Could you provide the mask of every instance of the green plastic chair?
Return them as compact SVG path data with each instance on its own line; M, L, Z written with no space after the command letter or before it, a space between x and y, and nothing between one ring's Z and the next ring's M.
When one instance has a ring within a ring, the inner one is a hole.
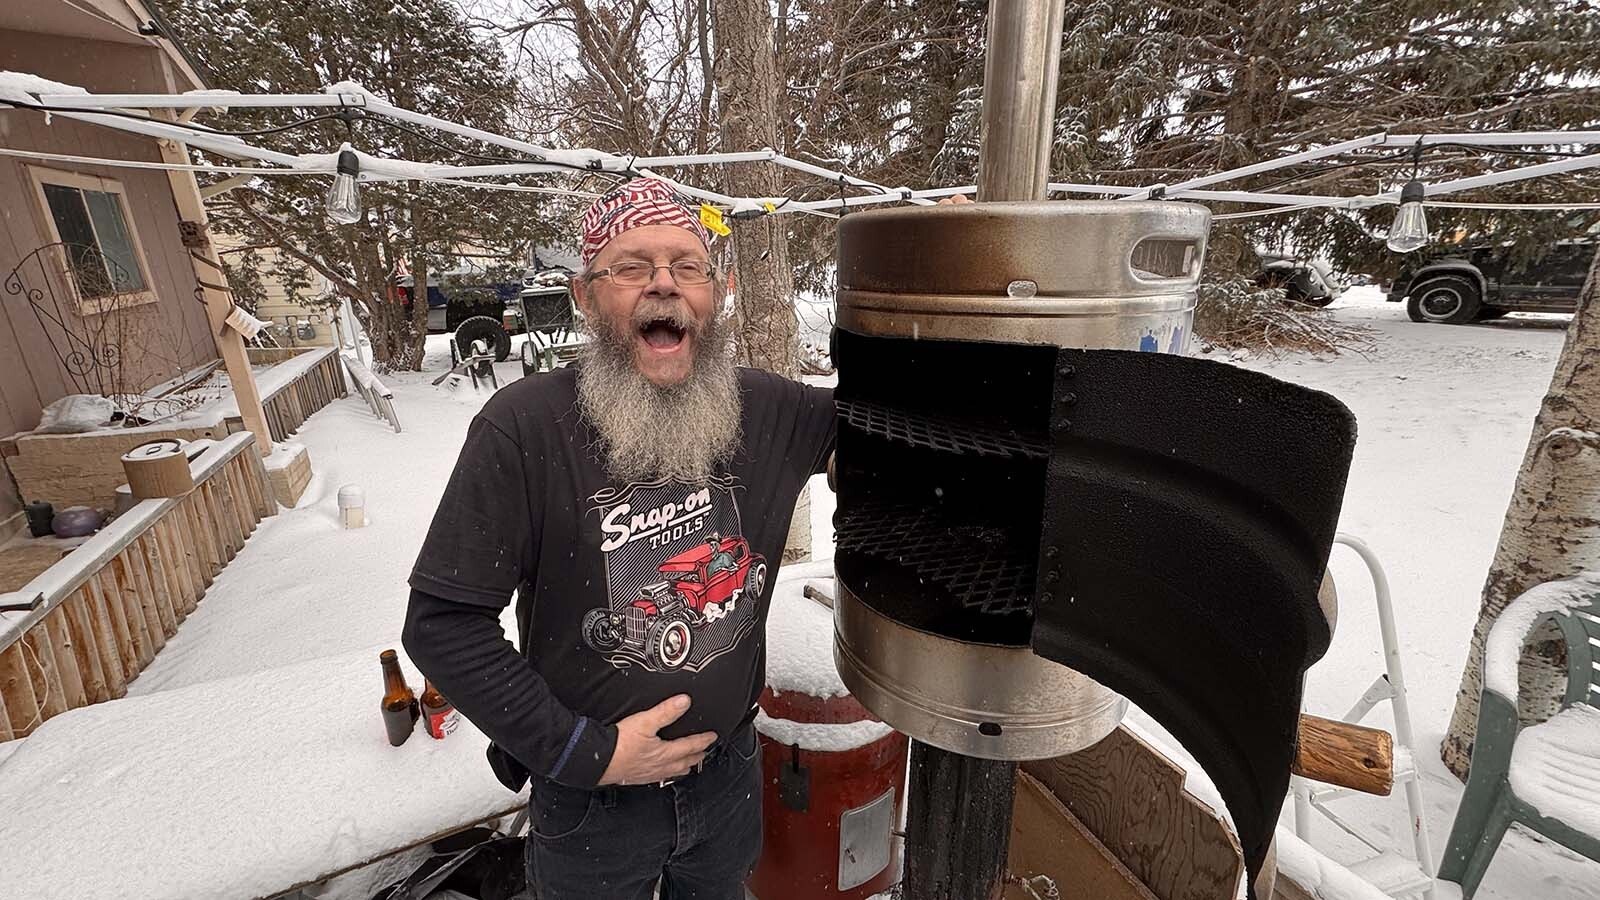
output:
M1592 860L1600 862L1600 668L1600 572L1585 572L1571 579L1545 583L1526 592L1505 609L1490 632L1485 651L1484 684L1469 778L1437 877L1458 883L1469 900L1477 889L1509 825L1514 821ZM1520 730L1517 712L1517 663L1527 636L1544 622L1554 622L1561 630L1568 652L1568 682L1563 709L1547 722Z

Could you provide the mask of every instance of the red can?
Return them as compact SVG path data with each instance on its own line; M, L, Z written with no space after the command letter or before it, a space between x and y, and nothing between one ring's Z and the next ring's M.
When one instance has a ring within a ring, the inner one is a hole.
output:
M758 900L862 900L889 889L900 874L898 843L893 834L900 824L909 741L905 735L887 730L851 696L821 698L793 691L777 694L767 687L759 702L764 715L758 720L765 782L763 852L748 886Z

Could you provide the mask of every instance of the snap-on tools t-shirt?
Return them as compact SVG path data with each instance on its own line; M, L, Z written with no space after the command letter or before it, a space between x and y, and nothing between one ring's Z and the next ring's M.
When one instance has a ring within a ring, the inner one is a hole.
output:
M619 483L604 473L597 437L579 411L574 368L523 378L495 394L475 419L411 576L413 598L404 637L411 658L470 720L529 771L573 785L592 786L604 771L615 743L614 722L681 692L692 696L690 711L660 733L665 740L710 730L725 738L746 718L764 683L764 632L770 597L796 500L809 477L824 470L835 436L833 394L755 369L740 369L743 441L729 463L704 485L665 480ZM520 658L492 622L516 592ZM673 440L673 421L655 423L663 442Z

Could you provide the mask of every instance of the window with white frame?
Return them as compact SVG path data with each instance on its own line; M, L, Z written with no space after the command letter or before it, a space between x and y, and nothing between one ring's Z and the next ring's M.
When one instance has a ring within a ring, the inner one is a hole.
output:
M120 306L154 301L145 264L121 182L111 179L31 166L52 237L64 245L64 257L80 300L80 312L88 314Z

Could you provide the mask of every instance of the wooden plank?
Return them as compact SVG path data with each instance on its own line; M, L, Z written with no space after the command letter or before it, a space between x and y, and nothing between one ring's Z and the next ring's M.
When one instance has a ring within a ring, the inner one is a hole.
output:
M1243 872L1242 854L1235 836L1213 810L1184 791L1184 771L1126 729L1119 727L1110 736L1084 751L1057 758L1024 763L1022 769L1050 789L1103 844L1115 848L1118 856L1149 889L1163 900L1208 900L1231 896Z
M132 681L143 669L133 636L133 630L127 618L126 606L108 566L91 577L94 589L102 600L111 622L120 665L127 681Z
M239 478L245 489L250 505L252 515L257 524L267 516L265 499L262 494L262 487L256 480L255 471L247 457L241 455L237 462Z
M49 633L44 622L40 622L26 634L20 643L25 644L26 658L30 665L30 673L36 697L42 699L41 708L42 719L46 720L67 711L66 698Z
M102 670L106 678L107 688L112 698L118 698L126 694L126 683L137 674L137 670L129 667L122 651L123 643L111 610L115 607L106 598L101 580L94 576L83 585L86 601L95 635L96 651L101 660Z
M208 588L217 572L221 570L223 563L222 558L214 544L214 540L202 520L198 489L183 500L179 508L180 522L200 564L199 571L203 585Z
M4 700L11 730L16 737L22 737L31 733L42 720L39 700L36 696L23 642L19 641L0 653L0 695Z
M1024 773L1019 772L1006 868L1010 877L1027 880L1043 875L1056 885L1062 900L1160 900L1148 888L1045 787ZM1014 882L1007 886L1002 896L1007 900L1032 900L1022 885ZM1047 886L1036 881L1033 896L1047 896Z
M157 601L153 581L147 569L142 546L138 541L134 541L119 558L129 579L133 586L156 653L164 648L168 636L175 632L175 623L170 631L162 617L160 607Z
M223 476L227 479L234 502L234 511L239 521L243 535L247 538L254 532L258 519L256 512L257 505L248 488L242 460L236 458L223 468Z
M250 470L241 452L227 467L227 476L234 486L234 495L238 502L235 511L241 524L245 525L245 535L253 535L261 519L258 512L261 505L250 490Z
M85 588L81 587L78 591L64 602L61 607L72 641L72 648L88 702L97 703L113 699L105 674Z
M207 480L199 492L205 524L222 554L222 563L219 570L234 558L239 548L225 512L220 487L215 478Z
M226 502L226 510L229 522L234 528L241 549L252 531L254 523L247 509L248 501L234 474L236 467L231 460L212 479L218 482Z
M136 655L137 671L142 671L151 663L158 649L153 636L159 633L159 628L152 630L147 620L135 585L120 554L102 570L107 582L115 593L114 598L123 609Z
M136 553L142 560L142 569L147 576L164 634L169 638L175 635L179 624L174 599L175 592L158 546L156 530L153 526L135 542Z
M169 514L156 523L155 530L164 565L177 590L174 610L177 621L181 623L194 608L198 601L202 589L198 587L198 580L194 567L194 560L179 538L175 516Z
M54 613L46 618L43 623L56 664L56 669L67 708L72 709L88 705L89 701L85 684L82 676L65 612L59 606Z

